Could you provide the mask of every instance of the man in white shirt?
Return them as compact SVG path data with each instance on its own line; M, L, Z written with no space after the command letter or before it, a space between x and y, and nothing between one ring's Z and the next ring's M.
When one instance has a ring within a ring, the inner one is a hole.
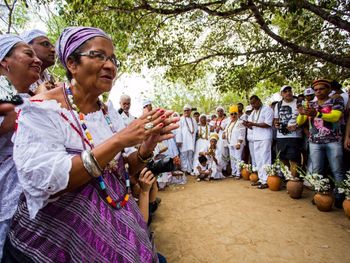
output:
M258 186L259 189L263 189L267 188L267 176L266 172L263 168L264 165L271 165L271 156L272 134L273 115L273 111L270 107L262 105L262 103L259 97L255 95L250 97L250 103L253 109L252 113L248 116L248 121L244 121L244 125L248 128L247 133L247 139L249 143L249 148L253 165L257 167L259 179L257 183L251 184L254 186Z
M286 85L281 88L280 92L283 99L275 105L274 112L274 124L277 130L277 140L276 138L277 146L277 153L279 153L279 158L290 168L292 176L297 177L297 166L301 165L302 134L302 130L297 126L296 119L298 115L297 103L297 99L293 95L292 87Z
M131 105L131 99L129 95L123 94L120 98L120 108L118 111L118 112L121 116L125 125L126 126L130 124L136 117L132 116L129 112Z
M34 29L33 30L25 31L21 36L25 42L29 44L34 50L39 59L42 61L40 76L39 80L32 84L29 90L37 94L51 89L55 87L54 80L50 75L47 69L55 64L55 47L48 38L46 33L40 30Z
M184 113L179 122L180 127L178 129L176 133L176 143L178 147L180 152L181 166L182 171L188 174L192 173L193 164L193 160L195 149L195 143L196 135L198 128L196 121L191 117L191 106L185 105L183 109Z
M143 111L143 113L147 113L151 111L152 111L153 107L152 109L152 101L149 99L144 99L142 103Z

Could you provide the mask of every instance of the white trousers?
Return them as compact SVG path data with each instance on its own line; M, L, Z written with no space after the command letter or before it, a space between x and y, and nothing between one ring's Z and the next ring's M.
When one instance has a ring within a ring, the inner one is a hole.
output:
M240 149L237 150L235 147L236 146L229 146L229 151L231 167L232 170L231 175L239 177L240 175L240 168L238 162L242 160L243 145L241 145Z
M271 163L271 151L272 141L270 138L269 140L249 141L249 148L252 161L252 164L256 167L258 171L259 181L264 184L267 182L267 175L264 169L263 170L263 166L267 164L270 165Z
M193 163L194 151L187 151L183 152L180 152L181 165L181 169L184 173L185 172L191 173L192 171Z

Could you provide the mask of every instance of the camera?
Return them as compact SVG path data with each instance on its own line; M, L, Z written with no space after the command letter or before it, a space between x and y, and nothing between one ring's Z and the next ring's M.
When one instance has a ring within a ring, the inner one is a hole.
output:
M284 135L286 135L290 133L290 132L287 127L287 124L285 123L280 123L279 126L278 130L280 130L278 131Z
M152 160L148 162L146 167L155 175L158 175L165 172L170 172L175 170L175 165L173 161L173 158L169 157L166 157L162 159L156 161Z

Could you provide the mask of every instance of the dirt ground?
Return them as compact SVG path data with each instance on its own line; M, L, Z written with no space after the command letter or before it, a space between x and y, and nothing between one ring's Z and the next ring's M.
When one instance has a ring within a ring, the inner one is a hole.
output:
M310 263L350 263L350 221L344 214L343 210L335 209L331 212L320 212L311 202L312 192L304 188L303 198L298 200L291 199L285 190L274 192L268 189L260 190L252 187L248 181L228 179L220 181L198 182L191 176L185 186L168 187L158 195L163 199L152 223L155 233L155 240L158 250L167 257L168 263L187 262L193 263L200 262L235 262L244 263L257 262L262 263L266 262L291 263L305 262Z

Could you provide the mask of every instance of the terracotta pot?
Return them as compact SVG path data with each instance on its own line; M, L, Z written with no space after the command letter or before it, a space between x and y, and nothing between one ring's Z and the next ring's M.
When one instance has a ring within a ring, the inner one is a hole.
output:
M243 178L243 179L248 180L249 180L250 173L246 168L242 168L241 173L241 174Z
M332 194L328 193L316 193L314 197L314 201L318 209L319 210L324 212L328 212L332 210L333 202L334 201L333 198Z
M269 189L273 191L279 191L280 189L281 182L281 178L278 176L268 176L267 182L268 186Z
M287 183L286 187L287 191L291 198L296 199L302 198L301 197L303 190L303 182L299 180L289 180Z
M256 172L252 172L254 173L251 173L249 178L251 182L255 183L256 182L259 180L258 174Z
M350 199L345 199L343 202L343 208L346 216L350 219Z

